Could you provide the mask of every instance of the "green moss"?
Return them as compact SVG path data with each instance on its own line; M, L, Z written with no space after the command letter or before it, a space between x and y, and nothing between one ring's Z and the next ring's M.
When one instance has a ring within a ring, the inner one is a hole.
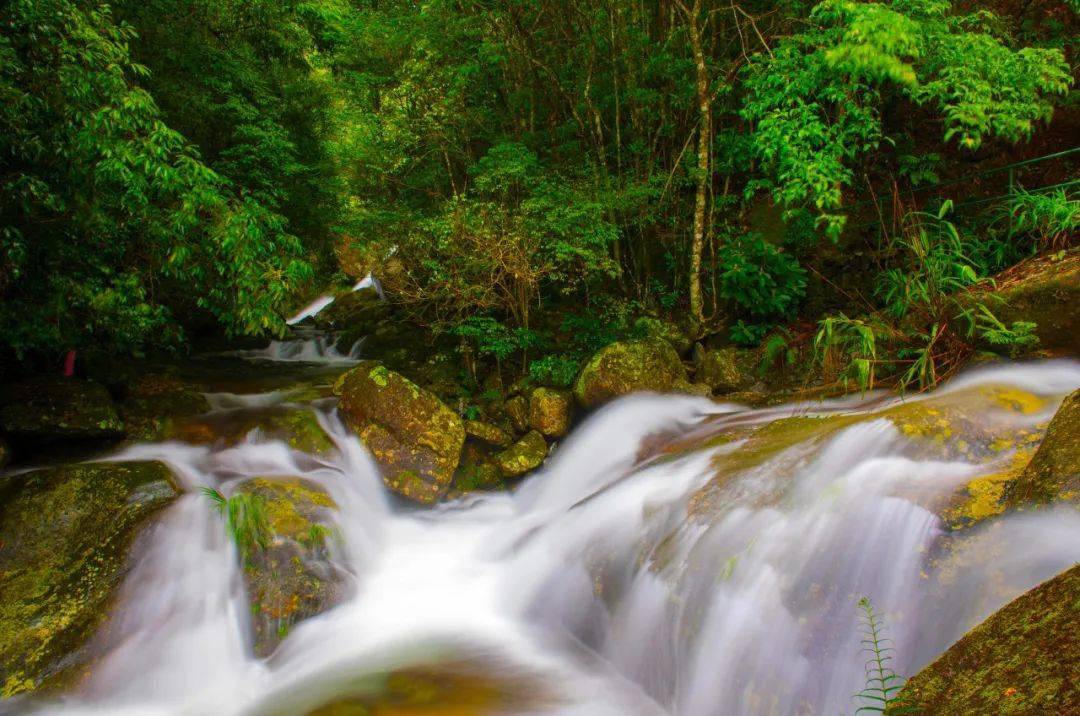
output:
M1009 506L1045 504L1062 500L1080 503L1080 389L1065 399L1047 428L1045 436L1036 453L1022 474L1007 488L1004 500Z
M1080 620L1080 565L1031 590L1007 605L971 631L936 660L909 680L900 694L901 702L918 713L941 715L996 714L1063 714L1080 712L1080 639L1076 630Z
M437 501L449 489L465 438L465 428L461 418L431 393L420 388L403 376L377 363L365 361L344 375L335 386L335 393L341 398L340 406L345 422L360 435L380 466L387 486L408 498L426 503Z
M244 565L244 579L253 615L255 654L267 656L298 622L324 611L336 603L340 595L340 580L337 571L327 559L327 539L331 532L324 523L337 507L332 498L316 485L299 478L264 477L246 481L238 487L238 492L258 497L262 500L271 534L270 542L262 549L254 550Z
M532 391L529 397L529 406L528 420L531 427L546 436L551 437L561 437L567 433L570 426L572 406L572 396L568 391L541 387Z
M518 477L540 466L547 454L547 445L542 435L534 429L505 450L495 455L494 460L504 477L511 478Z
M63 659L67 664L99 622L114 587L121 582L128 548L140 523L178 495L168 469L159 463L91 463L41 470L6 479L3 488L4 511L0 514L0 683L4 684L3 697L35 688L59 671Z
M91 381L59 376L42 376L29 381L9 386L0 397L4 403L0 410L0 427L9 434L26 439L45 441L72 439L104 439L120 437L124 432L124 425L109 394L104 387Z
M674 349L666 341L650 340L616 342L600 350L588 361L575 383L574 394L579 403L586 408L594 407L619 396L638 391L669 392L681 381L686 381L686 371Z

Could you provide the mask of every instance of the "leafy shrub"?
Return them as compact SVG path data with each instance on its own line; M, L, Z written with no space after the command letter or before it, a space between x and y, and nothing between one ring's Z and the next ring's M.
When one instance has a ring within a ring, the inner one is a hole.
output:
M479 355L493 357L500 362L520 352L524 352L544 345L544 339L535 331L524 328L511 328L490 317L473 316L451 329L450 333L464 339L473 345Z
M538 360L532 361L529 365L528 371L531 378L538 383L558 387L568 387L574 382L581 365L580 361L564 354L546 356Z
M806 274L795 259L755 234L751 234L737 238L722 245L718 252L719 295L724 299L735 303L746 313L756 318L779 318L792 314L805 294Z
M729 328L729 337L732 342L740 346L753 347L759 345L772 328L772 324L748 324L740 319Z
M1007 209L1011 234L1027 234L1034 237L1039 247L1043 249L1063 249L1071 245L1080 231L1080 199L1067 193L1065 189L1059 189L1046 193L1038 193L1021 190L1011 197Z

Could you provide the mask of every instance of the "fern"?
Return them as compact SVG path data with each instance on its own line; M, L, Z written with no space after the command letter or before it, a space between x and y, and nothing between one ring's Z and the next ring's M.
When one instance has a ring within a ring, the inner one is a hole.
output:
M864 666L865 672L865 688L855 696L865 703L857 709L856 714L864 712L875 713L907 713L896 697L902 686L904 680L894 672L890 665L894 649L890 646L891 640L884 636L885 626L881 617L875 610L869 598L864 596L857 603L861 612L860 616L862 639L862 652L870 655Z

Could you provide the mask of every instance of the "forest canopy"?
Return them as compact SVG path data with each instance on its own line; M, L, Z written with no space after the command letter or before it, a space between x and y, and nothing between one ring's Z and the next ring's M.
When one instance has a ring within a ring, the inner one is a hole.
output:
M0 9L0 214L0 342L5 358L27 360L85 346L129 354L183 344L185 333L281 334L288 310L339 274L338 256L353 256L354 272L374 267L393 296L423 326L474 341L481 351L539 350L560 329L580 336L582 350L618 333L636 312L676 312L697 327L728 325L733 341L753 344L800 312L815 318L844 299L813 293L822 278L833 287L854 271L837 257L865 254L877 273L905 267L908 255L893 241L919 210L939 214L941 194L921 190L1040 154L1068 149L1077 131L1075 2L969 3L928 0L718 3L711 0L496 0L364 0L13 0ZM957 218L959 247L973 280L991 274L1061 238L1061 224L1003 224L985 213ZM968 190L1023 203L1024 187L1000 176ZM1074 178L1076 164L1063 160L1038 176L1040 187ZM1057 209L1076 220L1075 194L1063 188Z

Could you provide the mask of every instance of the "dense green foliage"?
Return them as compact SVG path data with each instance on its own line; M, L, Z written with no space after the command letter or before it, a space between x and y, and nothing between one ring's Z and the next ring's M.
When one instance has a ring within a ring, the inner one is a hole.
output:
M890 218L937 212L935 183L953 181L1034 137L1053 120L1071 127L1075 14L1068 4L977 6L934 0L713 3L552 0L488 3L325 0L14 0L1 10L0 211L0 343L6 356L50 356L85 345L128 353L177 342L183 328L206 330L211 321L234 334L280 333L284 312L333 273L332 251L349 256L353 273L375 268L391 296L419 324L456 337L479 358L502 362L514 355L536 380L564 385L583 352L633 332L634 317L657 312L688 316L687 330L700 336L727 327L726 339L751 346L803 312L807 299L833 283L824 260L831 248L872 254L881 277L871 306L841 300L849 312L879 311L896 323L938 310L938 298L1041 250L1068 247L1077 230L1076 200L1068 185L1051 194L1018 185L1008 206L955 220L956 234L941 242L934 229ZM986 188L1002 194L1004 174Z

